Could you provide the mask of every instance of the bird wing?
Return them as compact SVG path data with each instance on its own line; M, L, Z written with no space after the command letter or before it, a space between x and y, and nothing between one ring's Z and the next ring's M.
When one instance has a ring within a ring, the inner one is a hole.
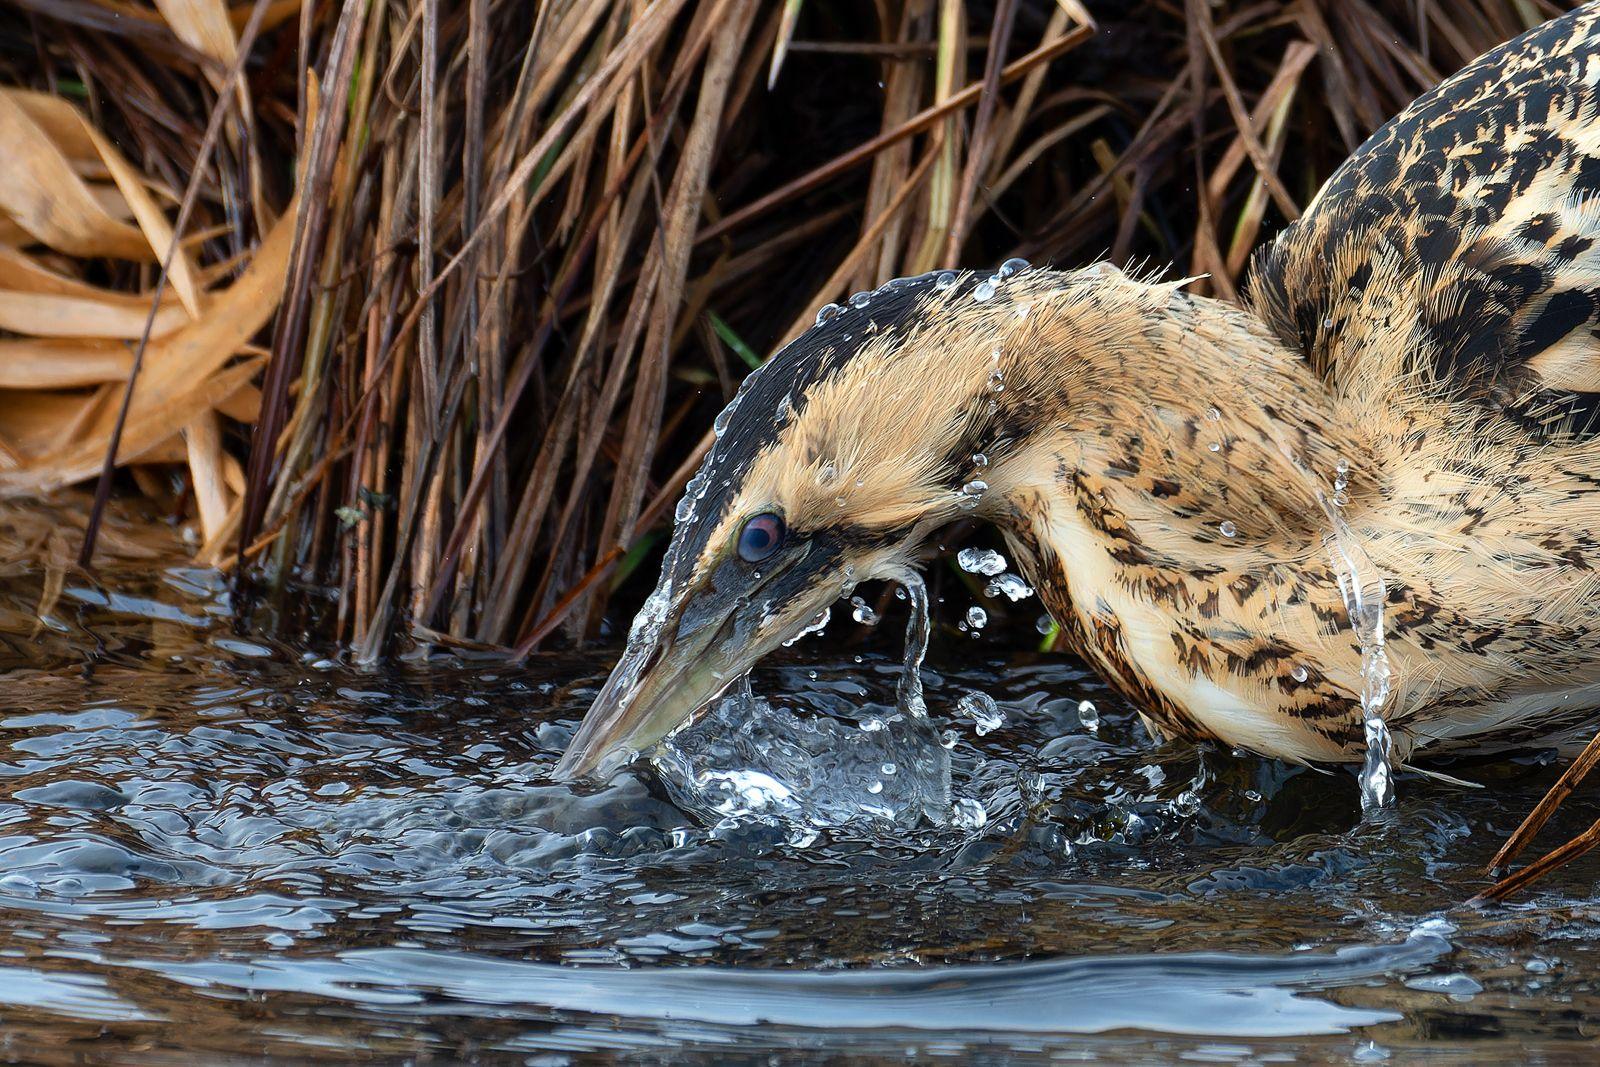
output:
M1310 206L1254 263L1249 291L1253 309L1336 388L1377 393L1398 383L1481 403L1487 414L1507 418L1540 435L1600 430L1600 104L1600 5L1585 5L1485 54L1423 96L1374 134L1334 173Z

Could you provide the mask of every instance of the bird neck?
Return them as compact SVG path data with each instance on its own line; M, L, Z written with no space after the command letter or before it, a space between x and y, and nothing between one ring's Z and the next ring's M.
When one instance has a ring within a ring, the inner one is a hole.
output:
M1130 302L1114 335L1060 325L1073 338L1074 370L1013 376L1028 387L1007 399L1020 410L1051 411L1044 425L995 466L989 511L1071 643L1169 733L1215 738L1265 752L1327 759L1350 742L1349 685L1313 687L1305 696L1333 726L1300 725L1293 743L1261 733L1278 726L1236 709L1262 706L1262 685L1286 693L1344 609L1324 546L1334 496L1370 492L1358 475L1369 452L1319 378L1246 311L1173 292ZM1316 657L1321 669L1353 678L1358 665L1342 651ZM1240 662L1254 662L1253 677L1241 678Z
M1359 469L1369 448L1319 378L1247 311L1161 287L1142 287L1158 297L1128 300L1112 336L1079 330L1069 319L1055 330L1072 339L1070 358L1050 346L1019 356L1040 366L1008 374L1000 425L1030 424L1039 428L1006 450L988 481L997 492L993 512L1001 525L1013 524L1042 498L1069 503L1086 519L1194 570L1207 570L1227 560L1270 562L1280 553L1295 553L1327 531L1325 500L1333 498L1342 470Z

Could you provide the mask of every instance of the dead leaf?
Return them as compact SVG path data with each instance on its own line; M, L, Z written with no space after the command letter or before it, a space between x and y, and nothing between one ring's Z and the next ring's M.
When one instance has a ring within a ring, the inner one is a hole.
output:
M179 39L199 52L217 61L226 69L231 66L237 56L237 41L227 8L221 0L155 0L155 5ZM209 72L214 84L222 75L217 72Z
M132 352L124 342L87 339L22 338L0 340L0 389L51 390L125 381L132 365Z
M151 343L133 393L117 457L118 465L169 454L166 447L176 427L186 427L246 387L265 361L256 356L228 365L272 316L281 297L293 242L297 203L293 201L257 250L248 269L227 289L209 296L205 316ZM100 407L90 427L69 443L41 454L23 446L32 459L19 470L0 472L0 495L46 491L91 477L101 469L116 421L117 404ZM0 412L0 434L4 434L5 420ZM179 441L179 459L186 454Z
M6 147L0 154L0 209L35 239L69 254L88 257L102 256L143 261L153 259L150 244L139 230L112 217L96 200L82 180L74 172L65 155L9 93L0 93L0 143Z
M130 307L120 302L103 301L77 296L20 292L0 289L0 329L42 338L94 338L136 340L143 334L149 314L148 307ZM165 303L155 317L151 337L158 337L169 333L191 319L184 308L174 303ZM7 372L0 367L0 378Z

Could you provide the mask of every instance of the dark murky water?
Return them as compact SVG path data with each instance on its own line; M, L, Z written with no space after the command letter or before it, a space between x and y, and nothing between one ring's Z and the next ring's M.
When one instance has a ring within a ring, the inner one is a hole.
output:
M870 819L820 829L778 816L717 818L643 773L580 795L544 780L609 664L606 654L536 660L518 669L443 661L372 674L229 636L214 577L167 569L114 596L70 580L41 627L22 627L45 582L12 576L4 593L0 686L0 1051L22 1059L114 1058L457 1059L544 1063L618 1055L654 1060L761 1055L963 1058L1173 1060L1382 1059L1418 1051L1556 1062L1587 1054L1600 1023L1600 910L1593 862L1564 871L1528 903L1481 911L1458 904L1484 885L1480 866L1554 776L1540 761L1449 769L1487 786L1475 791L1402 775L1398 809L1362 823L1354 778L1148 742L1133 716L1072 662L949 634L929 652L926 699L941 728L953 730L952 793L982 806L983 827L903 827ZM899 626L885 625L880 654L840 646L854 628L839 623L754 679L786 716L856 716L893 701ZM1005 723L982 734L954 708L972 690L993 696ZM1551 842L1600 815L1600 803L1579 798L1546 834ZM1080 724L1082 699L1099 706L1097 733Z

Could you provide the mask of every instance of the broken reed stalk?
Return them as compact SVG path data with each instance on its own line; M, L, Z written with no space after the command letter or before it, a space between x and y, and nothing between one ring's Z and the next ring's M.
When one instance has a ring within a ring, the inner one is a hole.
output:
M1600 734L1597 734L1573 761L1492 859L1486 872L1492 875L1503 872L1518 858L1549 819L1600 760ZM1600 821L1581 835L1519 871L1501 876L1498 881L1481 895L1480 899L1503 900L1528 886L1549 872L1581 855L1600 844Z
M203 527L202 559L237 569L276 606L281 624L336 639L370 661L412 642L518 655L616 630L643 595L672 507L741 371L793 335L821 302L940 264L989 267L1015 254L1070 266L1101 256L1209 273L1209 292L1236 299L1251 249L1290 219L1365 135L1436 80L1501 41L1573 5L1569 0L1472 0L1419 6L1408 0L1228 0L1097 6L1098 24L1079 0L890 0L873 6L841 0L390 0L267 0L103 7L69 0L20 0L0 12L0 50L0 116L25 147L0 160L0 292L68 289L120 324L132 298L151 338L74 335L42 314L0 326L0 493L36 492L120 469L105 489L140 487ZM116 167L38 102L3 85L70 94L138 165ZM66 228L14 191L46 174L75 197ZM173 286L205 307L175 308L162 297L172 247L202 281ZM149 229L182 200L172 242Z

